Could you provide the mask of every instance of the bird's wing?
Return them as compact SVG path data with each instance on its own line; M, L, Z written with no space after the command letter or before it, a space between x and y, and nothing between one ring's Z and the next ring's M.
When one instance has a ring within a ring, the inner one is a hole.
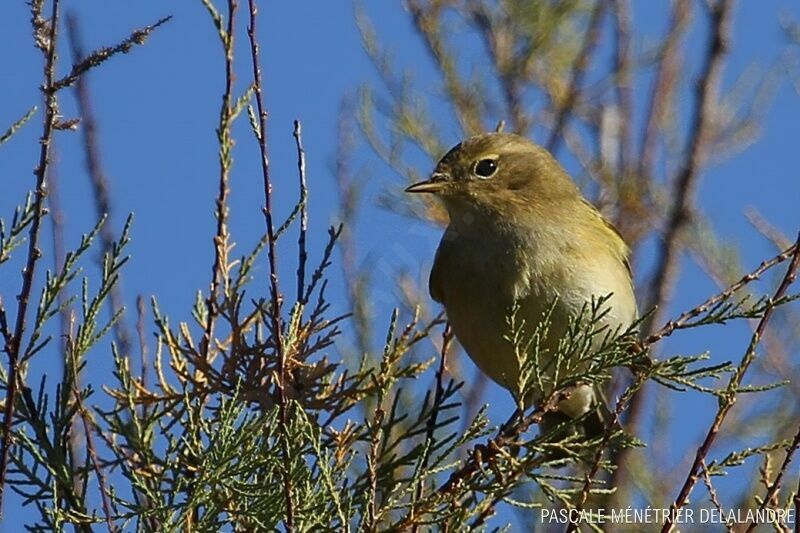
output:
M614 255L618 257L628 272L632 285L633 283L633 275L629 257L630 249L618 229L590 202L583 197L582 200L591 210L616 237L618 242L613 247Z
M439 303L443 303L444 293L443 287L446 268L445 266L451 253L446 241L442 240L436 253L429 280L429 292L432 298Z

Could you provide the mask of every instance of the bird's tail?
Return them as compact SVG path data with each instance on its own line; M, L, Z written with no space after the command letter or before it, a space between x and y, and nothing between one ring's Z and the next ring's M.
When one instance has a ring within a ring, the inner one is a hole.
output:
M545 414L540 425L541 435L547 436L547 442L558 443L569 437L578 436L586 440L598 439L603 436L612 419L612 415L605 403L601 400L596 400L589 411L582 415L576 424L575 419L561 411L553 411ZM556 459L566 458L568 454L564 451L556 450L547 454Z

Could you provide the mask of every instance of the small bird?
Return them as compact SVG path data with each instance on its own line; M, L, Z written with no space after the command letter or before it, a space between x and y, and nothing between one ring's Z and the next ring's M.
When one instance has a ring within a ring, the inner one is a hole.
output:
M453 332L476 365L495 382L512 391L516 388L519 369L514 347L510 340L509 316L516 305L516 318L524 320L529 335L552 308L548 335L540 341L540 348L552 354L572 318L594 299L611 295L602 325L625 330L637 319L637 309L628 257L629 250L618 231L588 202L563 168L548 151L522 136L504 133L488 133L469 138L451 149L440 161L428 180L407 187L408 193L432 193L442 200L450 219L438 248L428 284L432 298L443 304ZM583 426L586 436L595 437L603 432L605 406L592 385L578 386L569 397L558 404L556 423L567 417L575 419L587 414Z

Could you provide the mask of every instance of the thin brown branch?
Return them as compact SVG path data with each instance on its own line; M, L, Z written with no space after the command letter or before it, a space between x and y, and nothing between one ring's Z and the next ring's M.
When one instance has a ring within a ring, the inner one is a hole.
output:
M670 208L656 262L656 269L651 280L645 309L656 309L643 326L644 335L652 336L655 325L664 322L666 307L679 273L683 235L690 218L700 172L713 136L713 118L726 55L728 50L733 16L733 0L720 0L710 7L710 35L704 64L696 89L696 100L688 136L687 154L682 163L670 194L674 200ZM665 106L673 88L675 72L670 71L676 65L663 63L660 81L664 86L657 85L652 106ZM631 404L626 422L629 427L638 427L644 402L644 395L640 394ZM672 16L681 24L688 8L677 2ZM627 453L622 451L614 461L623 464ZM671 46L677 46L677 35L674 43L670 37L667 42ZM650 113L662 113L662 108L653 108ZM619 467L617 477L624 475ZM665 57L665 60L673 61L673 57ZM645 149L649 141L645 135ZM649 166L643 169L649 172Z
M705 461L703 461L701 467L702 465L702 474L703 480L709 494L710 499L715 508L720 512L720 516L724 516L723 511L716 488L714 487Z
M691 16L691 0L676 0L673 4L667 34L663 43L653 88L650 92L651 96L647 109L638 170L638 178L644 182L652 176L656 145L661 124L664 118L666 110L674 94L680 68L679 44Z
M157 28L169 21L172 17L168 16L158 20L157 22L134 31L130 36L118 44L111 47L104 47L94 51L84 58L82 54L80 59L75 58L75 61L69 74L54 82L50 90L57 91L70 86L79 81L86 72L98 66L118 53L127 53L136 45L140 45L144 44L149 35Z
M369 310L369 302L363 290L368 283L368 270L360 269L357 263L358 253L356 240L354 236L361 189L350 168L355 141L353 122L354 106L351 98L344 98L340 106L337 124L338 133L337 137L336 174L339 209L338 217L343 225L337 245L341 256L341 268L347 299L348 309L352 311L356 343L357 354L369 353L372 331Z
M550 152L555 154L563 138L563 130L582 90L582 83L593 54L598 44L602 26L602 20L607 8L607 2L603 0L596 0L594 7L590 16L583 43L573 63L567 87L567 93L563 100L555 103L556 110L551 133L545 146Z
M60 184L53 166L49 166L47 179L48 193L47 201L49 210L53 240L52 244L53 258L53 268L57 273L64 264L65 255L64 236L64 214L60 200ZM70 324L70 312L68 308L68 296L66 291L59 291L57 296L58 302L59 314L61 361L63 366L62 370L66 368L67 362L66 345ZM57 159L57 155L53 155L53 160Z
M34 204L34 217L29 232L26 265L22 275L22 286L17 298L18 303L14 333L10 340L6 341L4 350L8 358L8 377L2 427L2 441L0 445L0 516L2 512L2 505L12 436L11 436L15 405L19 388L18 364L26 322L26 317L38 261L42 254L39 248L40 229L42 220L45 215L45 200L47 195L46 178L51 157L51 146L58 114L58 104L53 86L55 78L56 44L60 5L59 0L53 0L47 33L46 47L41 48L44 55L44 83L42 88L45 104L42 135L40 141L39 161L34 173L36 177L36 184ZM41 20L42 14L34 10L32 19L34 23L34 34L38 35L37 21Z
M423 446L423 455L421 459L421 472L427 468L431 452L435 444L434 438L439 414L444 397L445 390L444 385L444 378L447 367L447 357L454 335L448 323L442 333L442 345L440 353L440 363L435 376L435 384L434 397L430 412L426 426L426 435L425 442ZM423 496L424 486L424 477L422 474L418 481L415 493L415 501L421 500ZM419 525L416 522L411 530L415 533L419 530ZM411 512L413 516L413 505Z
M676 318L665 323L662 327L641 341L644 346L650 346L673 334L677 330L685 328L694 319L702 315L720 303L728 300L738 291L747 285L760 278L767 271L793 257L797 254L799 246L797 242L790 247L772 258L764 261L754 270L744 276L721 292L712 296L697 306L683 313Z
M672 192L674 199L669 211L665 232L658 255L657 269L653 277L647 308L658 307L645 329L648 333L653 324L661 323L663 315L666 311L663 304L667 301L679 269L679 255L682 248L681 239L692 209L700 171L707 155L707 151L713 132L713 118L726 55L728 51L732 21L733 0L719 0L710 9L710 36L705 63L696 90L696 102L691 124L687 147L687 154L678 173Z
M777 495L781 485L782 480L786 473L795 453L800 449L800 425L791 443L786 449L786 454L780 468L773 482L769 487L759 507L759 511L763 511ZM745 533L749 533L755 529L756 523L752 522L748 527ZM796 523L800 523L800 517L795 516Z
M484 129L479 111L479 103L459 76L454 55L448 50L442 34L440 17L444 6L442 0L433 0L424 5L418 0L409 0L406 5L411 15L415 29L422 38L444 81L445 87L462 131L468 135L482 133Z
M712 446L728 413L735 403L737 392L749 367L756 355L756 351L775 309L775 305L770 305L765 311L757 326L746 351L729 382L725 395L720 397L720 406L703 442L698 449L693 463L685 481L679 493L671 507L671 511L676 511L685 505L698 478L700 469ZM783 278L770 302L777 302L784 296L789 288L796 279L798 266L800 266L800 235L798 235L791 261ZM670 513L661 533L667 533L672 526L671 517L675 514Z
M486 49L495 69L497 77L500 83L506 108L506 115L514 132L523 135L527 133L531 125L531 120L526 112L522 95L522 68L515 56L513 42L513 33L509 25L509 16L504 13L496 17L492 15L489 6L481 2L474 1L467 4L466 8L473 23L482 36ZM526 50L518 56L523 59L529 55L530 51Z
M630 163L633 148L632 143L631 127L633 122L633 110L632 75L631 68L632 64L631 9L629 0L612 0L612 11L615 30L614 75L619 121L619 166L618 179L627 178L631 170Z
M98 129L92 106L88 83L84 72L77 77L75 90L79 114L81 118L86 169L91 181L97 218L107 217L100 230L102 254L98 259L99 265L103 264L103 255L112 255L115 241L111 218L113 212L108 180L103 170L98 138ZM77 64L84 62L85 58L77 19L71 12L67 17L67 29L72 51L73 61ZM114 321L114 332L121 354L128 356L131 352L131 335L123 316ZM112 318L118 315L124 308L124 298L118 281L111 288L109 296L109 313ZM152 31L157 25L147 27Z
M2 296L0 296L0 335L3 338L5 345L9 345L12 339L12 335L9 328L7 314L5 308L3 304Z
M233 119L234 47L234 29L238 3L234 0L228 0L228 11L227 30L222 38L225 57L225 86L223 94L217 133L219 145L219 179L215 215L217 221L214 242L215 258L212 267L212 273L209 296L206 300L207 314L204 334L201 345L201 353L206 359L210 358L210 348L216 319L219 313L220 286L225 283L228 265L229 236L227 226L228 212L228 198L230 191L230 173L232 162L232 150L234 142L231 130Z
M140 379L142 386L146 389L148 386L148 370L149 366L148 349L145 333L145 326L146 308L145 299L142 295L138 295L136 300L137 312L137 316L136 329L138 337L140 356ZM145 407L143 404L143 412Z
M308 220L307 207L308 190L306 179L306 166L305 153L302 143L302 129L301 124L298 120L294 120L294 131L293 135L296 142L298 161L298 171L300 198L299 200L300 212L300 230L298 240L297 295L298 302L303 306L306 302L304 297L306 266L308 254L306 245Z
M92 426L96 424L91 420L91 415L86 408L83 402L83 397L78 385L77 372L79 365L72 350L68 349L72 362L72 367L76 372L70 381L73 396L74 396L78 412L82 422L87 450L94 472L97 478L101 499L103 512L106 523L110 532L115 532L117 529L113 521L107 479L100 463L95 444L93 435ZM72 343L72 338L67 342Z
M269 313L278 361L279 420L282 434L283 452L283 472L284 494L286 511L285 524L287 531L292 532L294 528L294 506L290 473L290 461L287 438L287 398L286 391L287 369L286 355L281 327L280 298L277 268L277 246L272 207L272 184L269 171L266 128L267 113L264 104L259 42L257 38L256 27L258 10L255 0L248 0L249 10L248 34L251 53L254 91L258 114L257 121L258 125L257 138L260 154L265 202L263 210L267 230L269 273L269 284L271 308Z

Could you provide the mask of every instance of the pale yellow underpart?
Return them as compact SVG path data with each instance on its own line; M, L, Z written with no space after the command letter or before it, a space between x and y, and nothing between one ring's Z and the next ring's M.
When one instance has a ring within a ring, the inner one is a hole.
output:
M517 210L517 219L462 206L451 201L447 207L451 215L451 222L441 242L431 275L430 289L433 297L444 304L452 329L466 351L480 369L498 384L513 390L517 382L518 365L512 344L503 337L509 332L507 319L513 304L519 302L518 320L525 319L526 330L532 332L550 306L555 301L550 334L543 344L554 350L570 318L580 312L582 306L594 298L612 294L609 304L611 310L604 321L613 329L626 328L636 319L637 311L632 284L626 261L627 247L616 232L591 205L582 201L577 202L568 221L554 220ZM574 418L586 412L596 400L593 388L585 385L558 406L561 411Z

